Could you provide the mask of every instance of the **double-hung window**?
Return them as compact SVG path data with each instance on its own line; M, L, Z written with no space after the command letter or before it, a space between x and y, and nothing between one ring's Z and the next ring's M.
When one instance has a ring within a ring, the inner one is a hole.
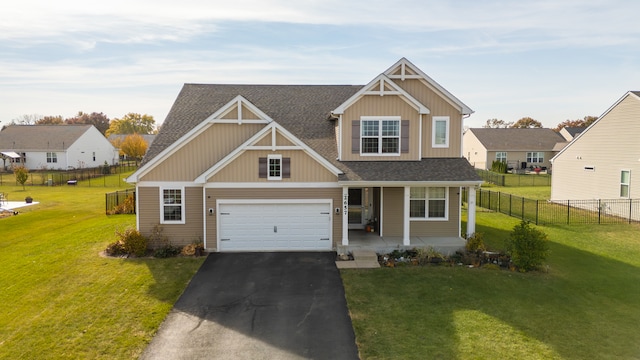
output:
M496 152L496 161L499 161L505 163L507 162L507 152Z
M400 117L362 117L361 124L361 153L369 155L400 155Z
M449 147L449 123L450 121L448 116L434 116L432 119L432 146L435 148L444 148Z
M267 162L267 180L282 180L282 155L268 155Z
M417 219L432 219L447 220L447 215L448 203L447 192L448 192L446 187L412 187L410 190L410 218Z
M542 152L527 152L527 163L540 163L544 162L544 153Z
M176 223L184 223L184 188L163 188L161 191L161 223L165 224Z
M627 198L629 198L630 192L629 193L630 181L630 171L628 170L623 170L621 171L620 182L620 197Z
M53 152L47 152L46 155L46 159L47 163L57 163L57 153Z

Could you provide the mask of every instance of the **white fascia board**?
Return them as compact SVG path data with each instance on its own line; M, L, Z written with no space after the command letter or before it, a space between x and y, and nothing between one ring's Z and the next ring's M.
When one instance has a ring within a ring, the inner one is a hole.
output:
M564 147L554 156L550 160L551 163L555 160L577 141L594 126L598 123L625 99L629 96L633 96L640 101L640 98L632 92L628 91L601 115L589 126L585 130L581 132L575 137Z
M332 114L337 115L343 114L345 110L362 97L366 95L384 95L385 93L380 91L372 90L372 87L377 86L382 82L386 83L392 87L394 91L388 92L389 95L402 97L421 114L429 114L430 110L426 106L422 104L384 74L380 74L356 93L340 105L339 107L332 111Z
M186 187L202 187L202 184L199 184L192 181L141 181L136 184L136 187L144 188L145 187L159 187L168 188L175 187L173 188Z
M342 186L355 187L402 187L406 186L413 187L461 187L478 186L482 185L483 181L448 181L450 182L442 181L338 181L338 184Z
M246 189L255 188L303 188L307 189L312 188L343 188L336 182L296 182L268 181L266 182L216 182L204 184L204 188L210 189L211 188L248 188Z
M422 78L439 91L460 107L462 114L469 115L475 112L434 80L408 60L403 57L397 62L389 68L383 73L388 76L399 66L407 66L411 68L414 72L420 75L418 78ZM410 76L405 75L403 79L415 79L415 76ZM402 77L395 76L392 78L398 78L402 79Z
M274 121L270 117L249 101L242 96L238 95L207 118L205 121L209 121L215 123L222 123L235 122L239 123L246 122L270 123ZM240 114L241 114L241 106L244 105L252 111L256 115L261 118L261 120L251 119L244 120L241 115L239 115L239 119L222 119L227 113L233 109L236 105Z

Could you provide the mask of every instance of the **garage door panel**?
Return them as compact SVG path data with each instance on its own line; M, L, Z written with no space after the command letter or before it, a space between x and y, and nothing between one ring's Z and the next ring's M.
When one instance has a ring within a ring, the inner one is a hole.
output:
M304 203L244 204L222 203L219 209L219 227L220 247L221 251L253 251L276 250L330 250L332 246L330 239L331 225L330 203Z

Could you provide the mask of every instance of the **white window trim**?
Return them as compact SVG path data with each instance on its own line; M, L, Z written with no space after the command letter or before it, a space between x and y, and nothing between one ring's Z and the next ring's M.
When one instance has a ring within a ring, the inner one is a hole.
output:
M624 198L621 194L620 197L626 199L627 199L631 197L631 190L630 186L631 174L631 170L629 169L621 169L620 172L620 185L619 189L621 193L622 187L626 185L627 189L627 196L625 197ZM623 172L627 172L628 174L628 181L627 183L623 183L622 180L622 174Z
M544 152L538 151L531 151L527 152L526 157L527 163L543 163L544 161ZM532 161L535 159L537 161Z
M283 168L282 170L283 164L282 159L282 155L278 154L271 154L267 156L267 180L282 180L282 176ZM271 176L270 165L272 159L274 159L279 160L280 168L279 175L277 176Z
M496 154L496 161L501 161L506 163L507 161L507 155L508 155L506 151L497 151ZM503 159L500 157L497 156L500 154L504 154L504 159Z
M55 152L48 152L47 151L46 156L47 163L57 163L57 153Z
M450 120L449 116L432 116L432 148L448 148L450 141ZM436 124L441 121L445 121L446 126L445 143L443 144L436 144Z
M182 186L168 186L164 187L160 187L159 197L160 207L160 224L185 224L185 188ZM181 220L178 221L174 220L164 220L164 190L180 190L181 194Z
M430 199L429 198L428 191L429 187L425 187L425 199L424 197L425 205L425 217L410 217L410 221L448 221L449 207L449 193L450 187L445 187L445 196L444 198L445 202L444 217L428 217L429 212L429 208L428 203ZM413 199L416 200L424 200L422 199ZM410 197L410 201L412 200Z
M400 156L401 154L402 129L400 116L360 116L360 134L359 138L360 144L360 156ZM397 121L398 125L398 153L382 153L382 121L386 121ZM379 141L378 146L378 153L367 153L363 152L363 147L362 143L364 127L364 121L379 121L379 126L378 128L379 132L378 137Z

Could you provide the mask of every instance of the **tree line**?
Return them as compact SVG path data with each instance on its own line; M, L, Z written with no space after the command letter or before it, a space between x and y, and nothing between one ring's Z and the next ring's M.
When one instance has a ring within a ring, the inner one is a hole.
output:
M543 128L542 123L530 117L524 117L514 122L507 122L496 118L488 119L483 127L486 128ZM596 116L586 116L582 119L570 120L566 120L558 124L553 130L558 132L565 127L581 127L585 128L589 126L599 118Z

